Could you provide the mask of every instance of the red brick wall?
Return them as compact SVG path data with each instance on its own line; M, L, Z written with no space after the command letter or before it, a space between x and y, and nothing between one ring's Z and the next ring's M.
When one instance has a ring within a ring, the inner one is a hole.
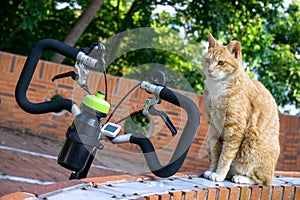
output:
M1 125L26 130L31 132L40 133L46 132L56 134L57 137L63 138L66 130L73 120L71 114L66 113L62 116L56 116L51 113L39 115L35 115L29 114L20 109L16 103L14 96L14 92L16 84L26 59L26 57L0 52L0 97L1 101L0 108L0 121ZM29 99L34 102L41 102L50 99L53 95L60 94L67 98L73 98L77 103L81 102L85 94L81 88L70 78L62 79L56 81L52 84L51 79L54 75L64 72L72 70L71 66L60 65L44 61L40 61L36 70L32 81L27 93ZM281 152L277 168L279 170L300 171L300 117L280 115L281 131L280 139L281 147ZM190 96L199 108L201 113L201 122L194 140L183 166L181 170L206 170L209 164L204 146L204 143L208 127L205 115L203 97L187 93L183 94ZM167 163L179 137L172 138L170 133L161 120L156 120L154 124L154 135L150 137L156 149L159 149L159 158ZM109 76L109 90L108 94L109 100L113 108L124 95L129 90L138 82L120 77ZM116 121L131 112L143 108L144 100L149 94L141 90L135 90L122 105L112 119ZM144 162L140 151L136 145L113 145L105 142L105 148L101 153L137 160ZM178 108L172 105L164 103L161 108L166 110L173 123L178 129L181 132L186 114ZM99 90L104 90L103 85L103 74L92 73L89 78L89 85L92 92Z

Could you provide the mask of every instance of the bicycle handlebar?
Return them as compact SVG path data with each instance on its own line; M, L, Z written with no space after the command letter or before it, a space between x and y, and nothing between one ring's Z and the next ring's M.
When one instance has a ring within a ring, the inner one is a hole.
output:
M171 159L167 165L163 166L161 165L151 141L145 136L139 133L123 134L111 139L114 144L128 142L139 145L143 153L151 172L160 177L168 177L174 175L179 170L183 163L192 142L198 126L200 122L200 114L198 108L193 101L187 97L162 86L157 85L143 81L140 87L150 93L154 94L158 97L173 104L182 108L186 111L188 118L178 143ZM37 103L33 103L28 100L26 93L41 55L44 50L52 50L76 61L81 64L84 64L87 68L96 69L99 64L99 61L86 55L82 52L57 40L51 39L45 39L37 42L31 50L27 58L16 87L15 94L16 100L19 106L25 111L32 114L41 114L49 112L58 112L64 109L72 112L75 103L69 99L60 99Z
M16 87L15 94L16 100L19 106L25 111L32 114L41 114L51 112L58 112L64 109L71 112L73 104L74 104L72 100L68 99L60 99L38 103L33 103L28 100L26 93L32 78L38 62L43 51L48 50L52 50L76 61L77 56L80 52L79 50L65 44L59 41L52 39L44 39L39 41L34 45L29 54L27 58Z
M111 141L114 143L120 143L129 142L138 145L141 149L143 153L149 168L153 174L162 178L169 177L175 174L181 167L188 152L200 122L200 113L198 108L192 100L185 96L171 90L165 87L155 85L147 82L143 82L141 87L149 92L153 93L158 96L162 99L169 102L182 108L186 111L188 118L180 138L171 159L167 165L162 166L158 158L154 148L151 142L147 137L142 134L138 133L126 134L118 136Z

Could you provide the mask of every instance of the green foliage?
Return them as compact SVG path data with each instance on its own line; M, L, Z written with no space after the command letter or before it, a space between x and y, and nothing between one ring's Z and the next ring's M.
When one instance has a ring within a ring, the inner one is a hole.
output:
M133 113L130 117L126 119L124 126L124 131L127 133L139 133L143 134L147 136L151 136L149 135L148 135L151 129L151 124L149 119L144 115L140 113L136 112L137 113Z
M138 74L142 72L148 63L158 63L178 72L186 79L197 93L202 94L204 78L201 74L201 58L207 39L207 32L209 31L222 42L227 43L231 38L241 41L243 48L243 58L245 62L246 69L252 77L257 77L274 95L278 104L282 105L293 104L300 108L300 45L299 41L300 31L299 21L300 17L300 2L295 0L287 7L283 7L283 0L244 0L236 1L206 0L202 1L192 0L111 0L104 3L92 22L87 28L75 46L78 48L88 46L96 40L108 44L106 56L109 64L108 72L115 75L133 77L134 73L138 80ZM92 0L77 0L43 0L39 1L21 0L2 0L0 4L1 24L0 39L0 50L19 54L26 55L35 42L43 38L52 38L63 41L82 13ZM112 41L108 40L120 33L141 27L152 27L156 34L143 33L139 34L144 37L127 38L127 41L119 40ZM125 45L134 46L142 41L145 45L149 41L156 44L155 48L134 48L130 51L123 51ZM173 8L175 12L153 12L158 5L164 5ZM53 52L45 52L42 57L46 60L52 58ZM193 45L184 45L192 40L198 43L198 49ZM64 7L60 8L56 7L61 3L69 3ZM180 32L180 37L176 34L170 30ZM170 73L171 79L177 79ZM176 87L180 88L179 80ZM139 65L145 67L139 69ZM175 48L171 48L172 44Z
M66 1L70 5L59 10L56 7L60 1L46 0L38 1L24 0L20 1L4 0L0 4L0 14L5 17L1 21L0 48L3 51L11 52L23 55L27 55L34 43L43 38L52 38L60 40L64 40L70 30L78 19L78 15L83 11L75 8L74 6L76 1L72 0ZM43 55L44 60L52 57L53 52L48 52ZM87 6L86 1L77 1L78 5L84 8Z
M208 30L223 43L227 43L229 40L234 39L241 41L243 48L243 58L248 71L252 77L256 76L272 93L276 99L277 103L282 106L290 104L300 108L300 68L299 64L300 60L300 52L299 43L300 29L299 25L300 13L300 5L299 1L294 0L287 9L283 7L283 1L279 0L259 1L255 0L229 1L205 1L172 1L172 5L177 9L176 15L171 17L163 13L159 16L155 18L157 22L161 26L169 24L175 24L179 27L183 27L186 37L192 38L202 44L206 39ZM170 5L169 1L165 0L162 4Z

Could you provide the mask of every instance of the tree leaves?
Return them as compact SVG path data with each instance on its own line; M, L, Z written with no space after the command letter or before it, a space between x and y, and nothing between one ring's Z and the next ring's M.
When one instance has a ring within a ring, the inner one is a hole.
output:
M299 40L300 32L300 2L295 0L289 5L284 5L284 0L243 0L237 1L229 0L225 1L217 0L111 0L104 3L92 22L87 28L74 46L79 47L89 46L92 42L97 41L106 43L108 39L122 32L142 27L151 27L160 35L162 30L166 32L174 30L181 34L179 39L171 34L169 39L158 37L161 45L167 46L171 44L183 48L176 53L163 49L139 49L123 54L112 62L108 69L109 73L121 76L131 73L144 63L154 62L165 65L182 74L190 83L197 93L203 94L203 76L201 76L201 62L193 62L201 59L203 46L206 50L207 32L209 31L222 42L226 43L233 39L239 40L242 45L243 59L248 71L252 77L257 77L274 95L278 104L283 105L292 104L300 108L300 44ZM91 0L67 0L63 1L51 0L32 1L28 0L1 0L0 5L1 23L0 40L0 50L19 54L26 55L35 42L43 38L52 38L63 41ZM199 52L191 47L184 47L180 43L188 39L194 41L199 47ZM157 7L163 5L172 7L175 12L153 12ZM118 51L122 49L120 41L115 41L114 50ZM50 59L53 54L52 52L44 52L42 59ZM65 7L57 9L58 3L67 3ZM152 38L144 38L146 42ZM131 45L135 42L134 38Z

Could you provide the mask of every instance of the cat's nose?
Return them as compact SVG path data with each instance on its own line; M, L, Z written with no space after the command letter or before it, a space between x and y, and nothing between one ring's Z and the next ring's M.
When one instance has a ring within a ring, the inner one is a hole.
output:
M208 73L212 73L214 71L212 69L208 69Z

